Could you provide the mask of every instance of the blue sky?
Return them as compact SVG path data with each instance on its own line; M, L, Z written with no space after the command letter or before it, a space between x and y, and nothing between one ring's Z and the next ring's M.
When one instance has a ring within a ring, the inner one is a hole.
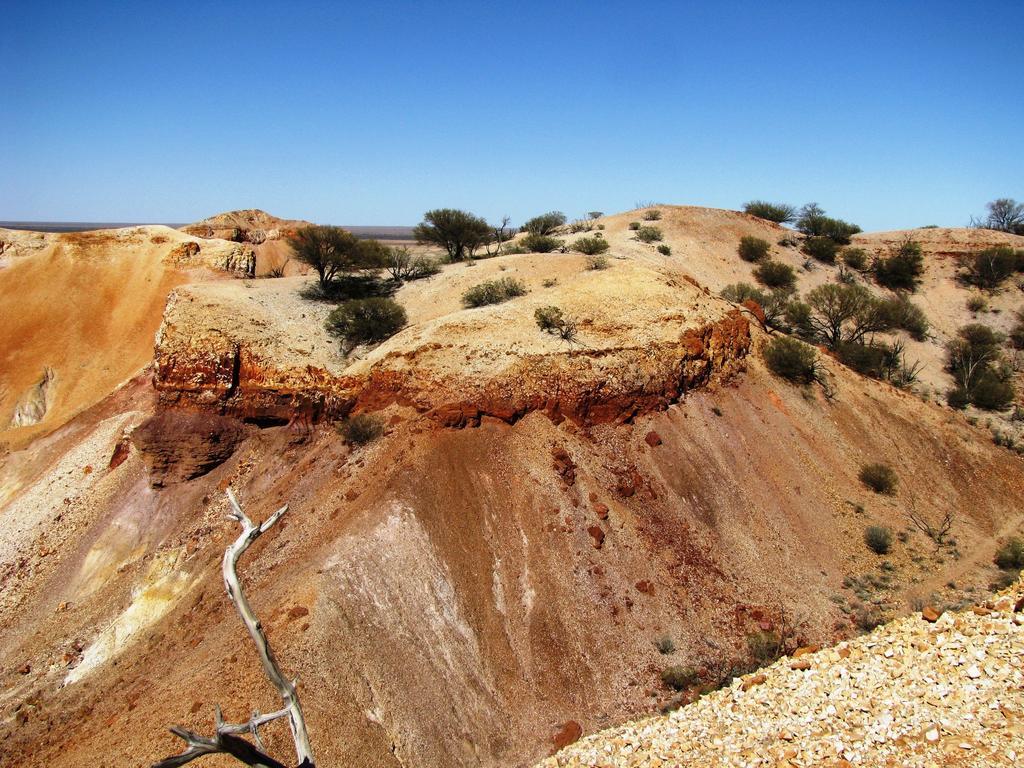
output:
M226 209L260 207L281 216L344 224L415 224L428 207L464 207L494 220L507 213L516 221L541 211L625 210L641 200L735 208L751 198L820 203L828 212L872 229L964 224L996 196L1024 197L1024 65L1024 2L680 2L159 3L3 2L3 117L0 121L0 219L185 222Z

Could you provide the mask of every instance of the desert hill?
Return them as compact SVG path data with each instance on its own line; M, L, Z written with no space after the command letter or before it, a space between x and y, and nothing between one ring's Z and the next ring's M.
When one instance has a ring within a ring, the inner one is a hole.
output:
M212 238L251 244L256 255L254 274L263 276L277 269L286 274L297 274L302 272L299 264L290 262L290 249L284 240L288 235L311 223L303 220L282 219L259 209L246 209L221 213L182 227L181 231L200 238Z
M219 240L202 240L163 226L146 226L76 233L48 234L0 229L0 302L7 310L0 331L0 422L4 440L19 446L33 436L60 426L75 414L105 398L116 387L136 375L152 358L152 337L158 327L169 290L186 282L252 274L255 266L253 250L247 245ZM19 407L33 418L14 418ZM47 384L47 370L53 375Z
M179 749L165 728L174 723L209 732L216 701L234 721L277 706L221 585L218 561L236 531L225 520L224 488L232 486L256 520L288 502L289 513L246 557L241 566L252 601L287 673L296 675L320 765L409 766L528 766L575 738L681 702L661 680L667 666L685 665L706 686L750 663L750 637L776 631L799 645L834 644L927 601L944 607L977 603L1000 574L991 563L995 548L1024 523L1024 464L986 431L935 399L862 377L822 354L834 395L795 386L770 373L760 356L769 337L749 311L716 296L723 285L751 278L735 247L745 233L783 240L791 231L733 211L661 206L666 256L632 238L633 212L602 218L611 248L607 269L590 269L579 253L514 254L445 266L435 277L404 284L396 293L410 324L386 342L345 357L322 328L329 306L299 296L311 278L180 280L150 328L139 328L154 368L78 411L65 425L9 453L0 466L0 735L6 753L23 765L145 764ZM522 280L529 293L502 304L466 310L459 299L470 286L502 276ZM373 412L384 425L384 436L362 447L343 440L331 420L352 412ZM579 323L574 344L539 330L533 312L554 304ZM862 464L890 462L900 478L895 495L872 494L857 478ZM953 541L938 547L908 521L910 507L930 521L953 515ZM775 246L800 271L800 290L828 279L829 267L806 268L795 247ZM862 543L870 524L901 533L887 556L876 555ZM288 731L279 723L265 731L269 751L287 753ZM39 304L53 300L51 283L22 283ZM133 737L110 743L111 728Z

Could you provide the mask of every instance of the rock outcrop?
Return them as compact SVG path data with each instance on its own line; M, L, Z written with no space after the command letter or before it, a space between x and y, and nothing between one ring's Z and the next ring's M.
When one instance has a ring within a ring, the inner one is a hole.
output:
M46 367L40 380L30 387L21 397L16 405L10 423L11 427L27 426L37 424L43 420L53 401L56 376L52 368Z
M238 420L212 414L176 411L161 411L138 426L131 434L131 441L138 448L149 471L151 485L159 487L200 477L228 459L245 436L247 431Z
M376 410L397 403L429 414L442 425L456 427L478 424L485 415L512 423L533 410L583 423L622 422L678 401L687 391L728 377L740 370L751 343L749 323L742 314L687 283L676 284L646 266L624 261L614 274L579 273L576 287L545 294L544 302L556 301L582 322L579 343L566 343L538 330L533 313L542 300L531 295L503 305L452 312L416 323L361 358L345 359L322 327L323 308L295 298L300 281L273 281L274 285L209 284L180 288L170 297L156 344L154 382L165 404L208 408L259 421L287 421L297 416L340 416L354 410ZM631 296L622 297L621 285L631 284ZM292 293L281 296L281 285Z

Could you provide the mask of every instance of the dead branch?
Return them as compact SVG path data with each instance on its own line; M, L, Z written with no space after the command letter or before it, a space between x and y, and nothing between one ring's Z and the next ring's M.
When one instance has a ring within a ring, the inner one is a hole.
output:
M223 559L222 570L226 591L255 645L265 674L280 695L284 704L282 709L264 716L257 712L244 724L230 724L223 721L220 706L216 708L215 736L208 738L179 727L172 727L170 731L186 742L185 751L154 764L153 768L175 768L208 754L227 754L247 765L259 768L288 768L283 764L265 754L258 730L261 726L278 719L288 717L294 742L299 768L315 768L303 714L296 690L296 681L289 681L284 677L270 647L261 625L243 591L237 571L238 561L255 540L273 526L287 511L287 505L279 509L259 526L255 525L243 511L230 487L227 494L232 510L227 517L241 524L242 531L233 543L227 547ZM257 746L239 736L249 733Z

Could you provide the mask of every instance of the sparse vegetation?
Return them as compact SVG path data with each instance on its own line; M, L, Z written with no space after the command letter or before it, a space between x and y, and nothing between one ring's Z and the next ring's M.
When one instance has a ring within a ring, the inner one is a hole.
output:
M484 219L462 210L445 208L427 211L424 215L424 220L414 228L413 235L417 242L421 244L437 245L445 249L450 261L455 262L463 260L467 257L472 258L476 250L490 242L493 236L493 229Z
M815 236L806 238L801 247L802 252L818 261L829 264L835 263L836 257L839 251L839 247L833 239L823 236Z
M661 674L662 682L668 687L678 691L691 687L699 682L699 676L696 670L690 667L674 665L664 669Z
M745 213L770 221L781 224L790 223L795 221L797 217L797 212L795 207L791 205L778 203L772 203L760 200L754 200L744 204L743 209Z
M947 395L947 403L956 408L961 408L970 403L987 410L1003 410L1011 405L1015 396L1011 370L1005 363L1000 347L1003 341L1002 336L983 324L974 323L961 328L956 338L947 344L947 369L954 375L955 387Z
M591 220L595 220L600 218L605 214L601 211L589 211L588 216Z
M972 222L974 226L1006 232L1013 234L1024 235L1024 203L1019 203L1011 198L1001 198L987 203L988 213L984 219Z
M969 311L976 314L977 313L985 311L988 309L988 301L984 295L979 293L973 293L967 298L966 306Z
M867 266L867 252L861 248L848 247L843 249L840 254L844 264L851 269L858 271L863 271Z
M780 322L791 299L793 292L791 288L776 288L766 291L743 282L726 286L721 293L724 298L735 303L742 303L748 300L756 302L761 308L765 316L765 324L770 327L780 327Z
M656 249L659 254L667 256L671 255L672 251L670 246L666 244L659 244Z
M889 318L884 314L881 303L863 286L830 283L816 287L807 294L805 303L796 303L786 312L792 323L804 333L834 348L841 344L859 342L869 333L885 330L889 327Z
M964 281L990 292L997 290L1003 282L1015 272L1024 271L1024 250L1015 250L1008 246L997 246L982 250L970 257L967 266L967 271L961 275Z
M755 662L760 666L765 666L772 663L781 656L784 651L784 641L778 633L771 631L758 631L747 635L746 639L749 653Z
M380 437L384 430L383 422L378 416L367 413L361 413L343 420L338 428L345 440L353 445L365 445Z
M744 260L750 262L758 262L766 258L770 251L770 242L753 236L743 236L740 241L738 247L738 254Z
M1024 307L1016 312L1016 320L1008 335L1008 340L1015 349L1020 350L1024 350Z
M630 222L628 226L629 230L634 231L639 230L642 225L639 221Z
M424 256L412 256L407 247L389 248L385 260L385 266L394 281L405 281L421 279L435 275L440 272L440 267L434 260Z
M347 352L359 345L382 342L402 329L407 324L407 318L404 308L392 299L380 297L348 300L330 313L324 323L329 334L341 338L343 351Z
M603 253L609 249L610 245L603 237L586 237L576 240L572 245L573 249L584 254L591 255L595 255Z
M843 363L860 374L887 381L901 388L910 386L917 381L922 367L920 363L906 363L903 342L898 339L890 344L877 340L843 343L836 347L836 354Z
M636 231L636 239L637 239L645 243L649 243L662 240L663 236L661 229L653 226L641 226Z
M998 549L994 558L995 564L1001 569L1009 571L1019 571L1024 568L1024 539L1017 537L1013 537L1008 540Z
M360 241L344 228L331 226L309 226L300 229L288 239L295 259L313 268L317 274L320 287L325 289L337 276L343 273L382 266L381 253L375 246L380 246L376 241Z
M564 226L566 222L566 218L565 214L559 211L552 211L532 218L525 222L521 229L531 235L544 236L550 235L555 232L558 228Z
M796 275L794 269L790 266L781 262L768 259L760 263L753 271L753 275L758 282L770 288L793 288L796 283Z
M892 534L889 529L881 526L870 526L865 529L864 536L864 541L868 548L878 555L883 555L890 552L892 544Z
M566 317L561 309L556 306L546 306L535 309L535 320L539 328L545 332L557 335L565 341L574 342L578 334L576 321Z
M777 375L791 382L801 384L810 384L818 378L818 369L817 354L813 347L789 336L780 336L771 340L764 349L764 358L770 370Z
M923 255L920 243L908 238L898 245L888 257L877 258L874 263L873 268L876 281L881 285L892 290L914 291L923 272Z
M465 291L462 297L462 302L467 308L471 308L501 303L515 297L525 295L527 290L524 284L515 278L505 277L484 282L472 287Z
M645 211L642 218L646 221L659 221L662 217L662 212L657 209L650 209Z
M609 268L610 263L607 257L602 255L596 255L586 258L586 270L604 270Z
M826 237L841 245L849 244L851 237L861 231L859 226L837 219L826 216L824 211L815 203L809 203L802 208L795 226L801 232L810 237Z
M881 321L891 328L897 328L907 331L916 341L923 341L928 337L929 323L923 310L911 302L909 296L904 293L899 293L895 296L887 299L880 300L879 307L882 316Z
M660 654L665 655L673 653L676 649L675 643L669 635L664 635L655 640L655 646Z
M894 470L888 464L877 462L863 465L858 476L860 480L866 487L879 494L890 495L894 494L898 479Z
M527 252L538 253L549 253L559 249L563 246L563 241L557 238L545 235L537 234L530 234L520 240L520 244Z

